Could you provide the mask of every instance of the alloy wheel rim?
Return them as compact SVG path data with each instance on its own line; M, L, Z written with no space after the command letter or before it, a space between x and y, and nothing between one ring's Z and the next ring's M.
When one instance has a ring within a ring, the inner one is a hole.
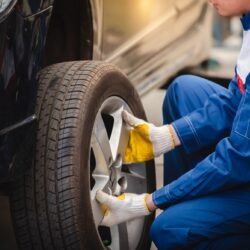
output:
M131 112L131 110L125 101L119 97L114 96L106 99L100 108L96 116L91 136L91 144L89 156L90 180L90 193L92 210L96 228L103 243L105 245L111 250L136 249L140 239L143 230L144 218L140 218L108 228L100 226L100 223L103 217L103 213L95 198L96 191L100 189L110 194L118 195L124 192L143 193L147 191L146 174L146 168L145 163L126 165L122 165L122 156L124 153L128 140L128 131L125 127L121 118L121 114L123 110Z

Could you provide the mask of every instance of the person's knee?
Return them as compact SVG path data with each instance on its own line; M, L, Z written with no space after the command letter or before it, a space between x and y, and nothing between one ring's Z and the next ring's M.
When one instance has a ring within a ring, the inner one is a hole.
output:
M175 211L171 211L172 209L171 208L169 212L167 210L157 217L151 226L150 233L151 238L154 243L158 249L162 250L165 249L172 249L179 248L184 247L187 241L188 233L189 229L185 227L180 226L179 223L175 223L178 221L178 213L175 213Z
M190 87L191 89L194 83L194 80L195 76L189 75L184 75L176 77L170 85L167 92L167 97L171 99L171 98L175 98L179 96L179 94L184 93L186 93L187 90L190 90Z
M176 99L178 95L178 92L182 90L182 88L181 86L185 84L183 83L187 81L186 80L187 75L182 75L184 76L180 76L176 78L175 78L169 86L166 93L165 99L171 100L170 101L172 104Z
M158 219L157 217L151 226L150 233L150 235L151 239L157 247L157 249L165 249L162 246L161 242L162 238L162 229L163 223L162 225L161 220Z
M180 118L180 104L179 100L181 99L183 102L187 97L187 93L189 93L192 88L193 82L193 80L192 80L194 76L188 75L183 75L174 79L174 80L167 89L162 108L164 116L169 117L170 120L166 122L170 122L176 119Z
M150 236L153 242L157 242L158 241L159 233L161 229L161 225L159 223L157 217L154 222L152 224L150 230Z

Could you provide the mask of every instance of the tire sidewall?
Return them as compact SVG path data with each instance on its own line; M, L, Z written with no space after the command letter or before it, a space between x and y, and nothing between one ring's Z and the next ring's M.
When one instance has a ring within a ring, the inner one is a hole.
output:
M90 152L91 136L97 114L104 101L111 97L118 97L124 100L130 108L133 114L143 119L146 119L142 104L136 91L127 78L127 77L114 67L109 71L99 75L90 81L88 88L86 97L81 108L82 112L82 116L80 120L80 137L79 135L80 143L79 151L80 159L79 169L80 175L80 211L84 211L81 215L81 231L86 231L86 225L88 225L88 234L87 245L92 247L94 249L103 249L104 247L95 226L90 199L90 179L89 158ZM150 179L155 180L154 161L146 162L147 180L150 175ZM147 219L145 223L142 238L149 231L149 227L154 216L153 214L151 218ZM144 240L139 243L138 249L146 249L151 242L144 239ZM147 192L152 192L155 187L155 181L147 182ZM145 238L149 238L148 234Z

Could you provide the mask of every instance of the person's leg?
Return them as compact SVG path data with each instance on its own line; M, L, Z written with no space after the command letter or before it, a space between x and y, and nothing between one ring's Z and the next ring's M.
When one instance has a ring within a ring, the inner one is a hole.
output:
M239 250L250 250L250 235L244 234L246 235L231 235L224 237L223 238L208 242L203 242L201 243L197 246L192 249L193 250Z
M151 238L159 250L172 249L196 249L214 249L208 247L216 246L216 242L223 249L228 249L228 244L237 243L239 247L236 249L245 249L244 246L246 241L240 240L250 235L250 187L224 192L179 203L170 207L164 211L156 218L151 227ZM231 235L237 242L228 239Z
M168 124L178 119L203 106L208 97L212 94L220 92L228 91L227 89L215 83L199 77L189 75L185 75L179 77L175 79L168 89L163 103L163 123ZM177 178L187 171L194 167L199 161L206 157L209 153L213 151L214 146L210 147L190 155L187 155L181 147L176 148L176 149L164 155L164 186Z

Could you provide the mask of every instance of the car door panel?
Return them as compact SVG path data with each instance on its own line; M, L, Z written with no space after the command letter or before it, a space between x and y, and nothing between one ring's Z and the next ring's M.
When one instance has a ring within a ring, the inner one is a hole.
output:
M123 69L125 73L129 74L133 70L158 51L172 41L174 36L170 31L174 32L174 28L177 12L175 8L173 0L150 0L146 1L142 0L135 1L131 0L115 1L117 0L109 0L104 2L103 23L103 37L102 58L116 64ZM115 15L117 18L111 19L110 17Z
M102 46L102 59L106 60L115 64L122 68L125 73L129 75L134 71L141 67L147 61L153 60L156 55L180 36L192 26L197 20L200 14L200 10L204 4L204 0L180 0L176 1L172 0L139 0L135 1L131 0L124 0L120 1L112 0L103 1L103 23ZM144 66L143 71L147 70Z
M173 12L174 7L173 0L146 0L136 0L138 1L130 0L124 0L120 1L114 0L108 0L103 2L103 54L105 58L112 53L112 51L117 49L123 45L127 41L132 39L139 34L144 32L150 26L158 22L158 20L166 16L169 16L169 13Z

